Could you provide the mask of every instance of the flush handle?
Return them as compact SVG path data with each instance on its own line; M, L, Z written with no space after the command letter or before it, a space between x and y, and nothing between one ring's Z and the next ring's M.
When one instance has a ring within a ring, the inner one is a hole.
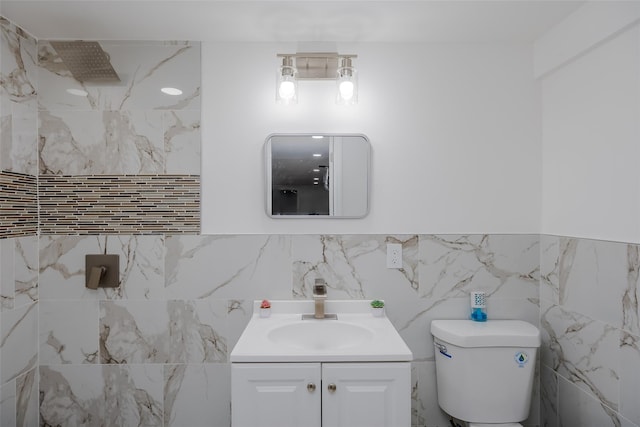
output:
M310 392L314 392L316 389L316 385L313 383L308 383L307 386L307 390Z
M330 393L334 393L335 392L337 387L336 388L336 384L332 383L328 385L328 390Z
M434 342L434 346L442 353L447 353L447 347L444 345L440 343L436 342Z
M439 351L442 355L448 358L452 358L452 355L448 353L447 347L445 345L438 342L434 341L434 345Z

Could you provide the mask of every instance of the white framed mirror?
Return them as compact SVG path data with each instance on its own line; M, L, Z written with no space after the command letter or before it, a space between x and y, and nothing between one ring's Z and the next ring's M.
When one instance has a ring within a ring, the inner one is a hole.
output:
M369 210L371 146L367 136L360 134L323 134L272 134L267 137L264 146L265 172L265 199L266 213L273 218L361 218L367 215Z

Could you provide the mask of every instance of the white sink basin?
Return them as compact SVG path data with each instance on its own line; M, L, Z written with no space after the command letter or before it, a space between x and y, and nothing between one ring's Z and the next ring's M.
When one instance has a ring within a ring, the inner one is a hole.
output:
M316 350L343 349L360 345L364 342L373 339L374 333L369 329L363 326L351 323L347 323L335 320L305 320L301 321L282 325L274 328L267 334L267 338L274 343L302 349Z
M234 363L305 362L368 362L411 361L413 355L387 317L373 317L368 300L352 300L346 301L326 300L325 305L326 312L337 314L337 320L327 319L317 319L301 320L303 314L312 314L314 310L314 301L292 300L271 301L271 316L264 318L259 315L260 300L254 302L254 314L239 339L230 355L230 361Z

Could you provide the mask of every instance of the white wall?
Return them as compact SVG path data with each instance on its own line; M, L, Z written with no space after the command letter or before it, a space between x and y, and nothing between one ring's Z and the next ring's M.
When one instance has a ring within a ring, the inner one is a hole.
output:
M637 169L640 156L640 30L637 23L629 25L630 15L619 21L617 30L613 29L611 17L623 14L590 14L590 6L580 11L562 27L549 34L536 48L536 62L547 63L549 58L564 58L542 80L543 142L543 176L542 233L628 242L640 242L640 176ZM592 33L601 34L604 38L589 45L578 46L571 52L565 48L562 55L552 51L565 40L571 40L587 29ZM585 18L578 22L575 17Z
M202 233L535 233L539 231L541 171L539 89L533 78L532 46L467 44L370 44L337 46L338 52L359 54L355 64L360 71L359 105L352 107L340 107L333 104L333 82L300 82L300 104L290 107L278 106L274 100L276 53L297 52L294 44L234 44L202 43L203 80ZM365 133L373 146L371 210L367 218L354 220L270 219L264 211L262 148L265 137L272 132L332 132Z

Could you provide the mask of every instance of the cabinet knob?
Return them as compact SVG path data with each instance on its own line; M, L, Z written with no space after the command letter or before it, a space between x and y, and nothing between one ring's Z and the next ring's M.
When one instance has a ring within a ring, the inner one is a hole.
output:
M307 390L310 392L314 392L316 388L316 385L313 383L308 383L307 386Z
M330 393L334 393L335 392L337 387L336 388L336 384L332 383L328 385L328 390Z

